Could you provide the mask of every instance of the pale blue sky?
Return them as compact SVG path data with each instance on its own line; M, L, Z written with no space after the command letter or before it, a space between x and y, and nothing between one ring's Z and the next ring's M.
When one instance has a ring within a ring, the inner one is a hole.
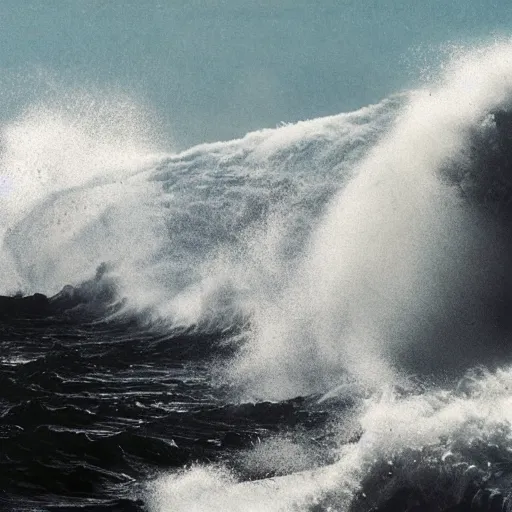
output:
M187 1L109 0L0 0L0 70L4 89L13 84L23 90L19 77L33 69L45 69L67 85L114 86L146 101L156 109L180 147L203 141L233 138L253 129L354 109L413 84L419 75L419 66L436 56L432 49L441 43L485 39L496 33L508 35L512 28L512 1L389 0L191 0ZM11 96L3 91L4 113L13 108ZM37 87L28 87L24 94L37 96ZM18 76L17 82L5 77Z

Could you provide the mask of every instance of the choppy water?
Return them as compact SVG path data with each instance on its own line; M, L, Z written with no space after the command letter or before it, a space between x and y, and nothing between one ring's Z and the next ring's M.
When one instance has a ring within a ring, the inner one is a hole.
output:
M224 345L229 333L165 335L145 331L132 322L81 324L67 315L51 316L12 312L2 323L1 383L2 388L1 417L2 456L0 466L2 486L0 505L7 510L60 510L72 507L88 510L146 510L143 501L147 492L143 482L162 471L205 462L231 461L249 478L269 476L256 465L239 461L237 454L245 448L257 446L280 431L289 431L291 436L297 427L320 434L319 429L327 420L325 408L314 406L314 400L299 398L281 403L232 403L222 388L214 385L208 370L212 359L230 353ZM319 440L317 464L326 450ZM290 468L302 463L290 461Z

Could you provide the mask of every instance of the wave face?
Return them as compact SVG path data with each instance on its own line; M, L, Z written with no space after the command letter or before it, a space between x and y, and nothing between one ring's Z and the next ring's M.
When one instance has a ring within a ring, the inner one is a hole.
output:
M355 112L250 133L240 140L201 145L180 153L163 153L147 118L129 100L72 97L71 105L47 104L31 107L2 129L3 291L54 294L66 284L77 285L93 276L99 266L115 286L118 315L136 315L150 327L175 331L238 333L229 339L235 355L216 363L214 370L239 400L282 400L305 395L316 396L320 403L332 403L330 436L335 439L331 463L319 469L291 474L267 483L240 483L228 466L200 466L152 482L147 499L151 510L363 510L383 506L402 492L404 503L443 500L441 511L462 501L469 487L486 482L505 485L491 470L510 463L510 372L508 368L512 282L510 277L512 133L512 44L501 43L455 55L437 79L420 90L406 92ZM272 452L274 462L307 456L308 449L278 438L244 456L258 467ZM337 404L349 397L354 402L350 414L337 414ZM471 371L481 365L489 370Z
M136 311L150 309L154 318L166 319L172 326L210 325L214 328L226 327L251 312L270 293L276 296L289 282L328 201L350 177L354 162L359 161L391 122L404 98L393 98L358 112L252 133L236 141L199 146L178 154L164 154L151 140L151 131L142 113L124 100L71 97L66 105L36 105L4 128L3 177L8 223L4 239L4 258L16 269L17 282L4 287L4 293L17 287L26 292L56 293L64 284L77 284L93 275L96 267L105 262L110 263L120 288L119 293Z

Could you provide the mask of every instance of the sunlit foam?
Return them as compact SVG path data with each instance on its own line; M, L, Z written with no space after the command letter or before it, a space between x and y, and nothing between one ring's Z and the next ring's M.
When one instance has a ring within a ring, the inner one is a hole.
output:
M256 309L253 321L253 334L235 370L238 379L246 380L253 395L278 398L323 390L339 385L345 373L355 374L370 386L396 382L405 362L407 371L447 369L451 363L465 365L485 355L492 330L493 315L483 306L493 293L501 293L501 280L507 259L506 246L500 246L499 229L477 208L464 201L457 186L448 185L443 178L444 167L464 165L471 131L494 109L507 107L511 98L512 72L509 44L501 44L456 58L441 81L414 93L391 130L352 171L353 178L333 199L310 239L305 257L297 264L295 278L284 290L280 299Z

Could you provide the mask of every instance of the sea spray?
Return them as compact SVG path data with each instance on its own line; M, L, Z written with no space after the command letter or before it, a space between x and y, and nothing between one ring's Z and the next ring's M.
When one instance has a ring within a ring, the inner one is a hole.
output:
M510 45L504 44L463 56L451 63L444 77L424 90L414 92L389 131L353 171L351 180L332 199L325 214L310 238L307 251L297 267L295 278L276 303L264 304L254 315L252 337L235 371L257 395L277 398L320 391L339 385L348 372L373 387L398 381L404 372L443 372L454 367L462 369L488 356L497 337L493 297L503 297L509 248L503 228L482 204L467 201L457 184L446 178L452 168L466 167L467 174L492 173L492 167L473 168L467 154L473 130L486 130L487 117L493 111L507 107L511 97L512 69L509 58Z
M120 291L132 313L143 312L173 328L226 328L251 315L256 306L285 285L328 199L346 181L353 162L361 158L390 121L403 98L397 97L357 112L252 133L237 141L201 145L177 154L162 152L153 140L144 115L132 105L106 100L97 107L79 96L78 108L67 102L29 108L28 113L6 125L3 158L11 184L11 215L4 240L4 255L14 261L20 288L26 292L56 293L66 284L76 285L92 276L103 261L113 265ZM128 127L125 135L119 125Z

